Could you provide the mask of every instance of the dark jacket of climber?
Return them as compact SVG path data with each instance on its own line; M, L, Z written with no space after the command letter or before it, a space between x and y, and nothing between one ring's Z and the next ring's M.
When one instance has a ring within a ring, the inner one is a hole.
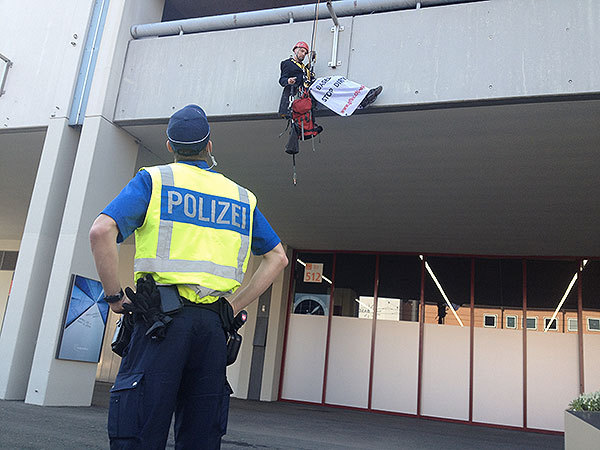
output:
M281 62L280 67L281 71L279 80L279 84L284 88L280 101L279 114L285 116L288 112L290 96L296 94L300 86L308 87L314 79L314 75L307 66L303 62L309 51L308 43L300 41L293 48L293 56Z

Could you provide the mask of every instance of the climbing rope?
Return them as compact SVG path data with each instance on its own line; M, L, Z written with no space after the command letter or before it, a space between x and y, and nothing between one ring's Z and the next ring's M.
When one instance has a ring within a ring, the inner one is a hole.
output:
M319 16L319 8L320 0L317 0L315 7L315 17L313 21L313 27L311 41L309 59L309 70L313 71L312 70L313 66L316 61L316 54L315 50L316 42L316 38Z

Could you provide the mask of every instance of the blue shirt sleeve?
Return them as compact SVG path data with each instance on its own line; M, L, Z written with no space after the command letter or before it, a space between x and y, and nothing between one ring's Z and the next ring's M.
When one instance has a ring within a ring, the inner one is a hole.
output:
M257 206L254 211L252 238L252 243L251 247L252 253L258 256L263 255L271 250L281 242L280 239L258 208Z
M135 229L141 226L144 222L151 195L152 187L152 182L150 174L146 170L141 170L135 176L108 205L101 213L111 217L117 224L119 231L117 242L120 243L133 233Z

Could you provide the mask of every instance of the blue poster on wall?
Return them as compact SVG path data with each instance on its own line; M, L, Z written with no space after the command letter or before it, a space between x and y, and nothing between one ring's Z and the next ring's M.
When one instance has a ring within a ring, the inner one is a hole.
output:
M108 315L109 306L104 300L104 293L101 282L78 275L73 275L68 301L68 308L65 315L63 330L56 357L60 359L98 363Z

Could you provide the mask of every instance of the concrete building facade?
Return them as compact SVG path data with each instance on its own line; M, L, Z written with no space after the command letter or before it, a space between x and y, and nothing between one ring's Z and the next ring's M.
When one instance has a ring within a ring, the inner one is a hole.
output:
M79 0L1 6L11 12L0 16L0 73L4 82L0 100L0 253L0 318L0 397L42 405L90 405L94 382L114 380L119 360L109 349L116 316L109 316L99 364L56 359L73 274L96 279L87 233L96 216L142 166L171 162L164 145L168 117L184 105L197 102L208 112L219 170L255 192L262 210L281 237L292 263L263 296L250 307L241 356L227 372L237 397L309 402L518 428L562 431L562 411L576 394L600 389L600 221L598 172L600 139L600 6L595 1L519 0L394 2L375 11L340 14L337 42L325 6L316 27L317 75L346 77L369 86L385 86L375 105L348 118L325 115L317 120L325 129L315 150L303 142L297 160L298 186L291 183L291 162L278 135L286 126L276 113L281 90L277 83L279 64L295 41L311 39L313 20L294 20L295 9L284 9L281 21L245 26L243 13L230 24L195 32L198 22L176 23L176 32L142 35L143 25L161 22L164 0ZM122 284L132 285L133 241L120 244ZM312 279L306 265L321 264ZM360 2L332 2L339 8ZM20 34L24 22L32 33ZM248 274L258 265L253 258Z

